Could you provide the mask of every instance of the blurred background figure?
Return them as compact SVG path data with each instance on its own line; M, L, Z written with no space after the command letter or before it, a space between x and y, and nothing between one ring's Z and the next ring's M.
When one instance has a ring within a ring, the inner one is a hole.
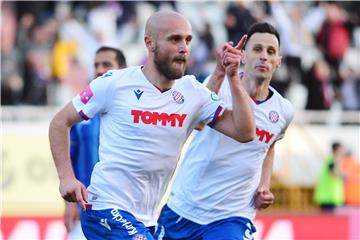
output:
M16 105L20 103L22 97L22 93L24 85L24 81L21 72L23 68L20 63L21 63L20 59L21 57L19 52L16 47L16 29L18 28L18 24L16 20L16 14L13 5L6 3L2 3L1 14L1 20L2 24L1 31L1 103L4 105Z
M340 75L341 83L339 95L341 104L343 109L349 111L355 111L360 110L360 76L356 71L353 66L344 63L340 67Z
M344 156L345 152L344 146L338 142L334 142L331 147L332 151L331 155L324 161L323 165L322 170L317 183L315 187L314 198L315 202L319 205L322 211L330 212L334 211L338 207L344 205L344 189L342 176L341 169L341 161Z
M324 56L326 60L329 64L332 70L331 75L331 82L339 86L339 67L341 62L350 46L352 28L353 28L349 21L347 12L345 10L339 3L335 2L329 2L326 6L326 18L321 27L317 35L317 41L318 45Z
M345 206L354 207L360 207L360 161L350 152L352 151L347 151L344 157L342 158L341 163L341 169L344 179L345 201Z
M228 41L232 41L233 43L237 43L242 36L246 33L248 28L254 23L256 22L256 20L252 13L247 7L245 2L243 1L236 1L230 3L226 10L225 21L225 27Z
M330 79L330 68L326 61L322 59L317 60L311 68L307 73L303 80L308 92L307 102L306 105L306 109L313 110L330 110L333 100L334 93Z
M205 22L203 29L198 33L198 42L194 43L195 47L192 47L191 58L188 65L187 70L187 74L192 74L196 76L198 81L203 82L206 77L211 73L206 65L210 62L215 60L215 54L214 56L215 46L215 40L212 31L211 26L209 22Z
M284 68L287 74L285 81L274 81L274 87L283 95L286 93L290 85L301 84L303 75L302 62L303 49L307 48L310 44L309 42L311 38L309 30L304 22L305 18L303 12L304 5L300 3L295 3L289 6L276 1L269 1L272 18L278 27L281 36L282 52L284 56L282 64L282 68ZM288 6L288 12L284 7Z

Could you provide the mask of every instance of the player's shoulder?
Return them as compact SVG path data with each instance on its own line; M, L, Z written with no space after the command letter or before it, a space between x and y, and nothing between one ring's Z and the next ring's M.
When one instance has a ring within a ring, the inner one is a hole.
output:
M179 83L184 84L192 84L196 82L197 82L196 77L193 75L185 75L180 78L181 79L175 80Z
M178 83L183 85L188 88L199 89L207 88L204 85L198 81L194 75L185 75L180 79L179 79Z
M140 67L138 66L131 66L133 67L129 67L120 69L115 69L107 71L104 75L109 75L115 78L118 78L124 76L138 73L139 70L140 72Z
M141 68L138 66L133 67L128 67L126 68L109 70L98 78L102 79L107 81L109 85L121 85L125 83L126 83L127 80L132 81L133 79L132 75L137 74L140 69Z

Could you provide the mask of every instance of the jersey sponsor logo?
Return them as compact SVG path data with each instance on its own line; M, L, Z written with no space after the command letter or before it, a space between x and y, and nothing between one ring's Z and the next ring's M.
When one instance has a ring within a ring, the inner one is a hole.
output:
M179 104L183 104L184 103L184 99L183 95L179 92L177 91L173 91L172 94L172 96L175 102Z
M220 99L220 97L214 92L212 92L211 95L211 99L214 101L219 101Z
M88 104L86 103L92 98L93 94L92 90L91 89L89 84L80 94L80 99L84 104Z
M110 226L107 222L107 219L106 218L102 218L101 220L100 218L100 223L99 224L103 226L109 230L110 231L111 231L111 227Z
M256 129L256 134L259 138L260 143L261 142L265 142L267 145L272 138L273 138L274 134L271 133L265 130L259 129L257 126Z
M166 126L170 125L172 127L182 127L187 114L178 114L174 113L170 114L164 113L145 111L137 110L132 110L130 114L134 116L134 123L139 123L140 121L145 124L159 125Z
M134 92L138 100L139 100L142 95L144 91L142 91L138 89L139 90L134 90Z
M121 224L127 231L130 236L134 235L138 233L138 230L133 226L132 222L123 217L119 211L120 210L114 209L113 210L112 208L111 213L113 217L112 219Z
M270 121L273 123L277 123L279 119L279 114L275 111L270 111L269 113L269 117L268 115Z

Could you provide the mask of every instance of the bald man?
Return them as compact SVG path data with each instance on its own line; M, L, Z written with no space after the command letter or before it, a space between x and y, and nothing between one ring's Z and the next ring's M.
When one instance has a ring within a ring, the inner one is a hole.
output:
M153 239L151 234L158 218L157 209L160 201L173 174L184 143L191 132L199 123L204 123L230 137L241 142L251 141L255 135L255 127L249 97L241 84L238 72L240 61L238 53L242 47L243 42L234 47L230 45L225 49L221 61L225 68L231 89L233 102L233 110L226 109L223 102L212 92L201 84L192 76L183 76L190 53L190 44L192 39L190 23L181 15L175 12L156 12L146 23L144 41L148 51L148 59L145 65L110 71L93 81L79 94L53 117L49 129L50 145L60 181L60 193L65 200L78 203L83 210L81 217L82 228L87 239ZM92 118L97 112L101 115L100 131L99 162L95 165L91 178L91 183L87 190L74 176L68 154L69 150L68 133L71 126L77 122ZM101 78L108 78L103 82Z

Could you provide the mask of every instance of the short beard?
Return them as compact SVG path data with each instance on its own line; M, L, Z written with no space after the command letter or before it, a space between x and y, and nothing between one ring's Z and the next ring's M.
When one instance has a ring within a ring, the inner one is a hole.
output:
M169 80L173 80L181 78L183 76L184 76L185 71L185 67L183 70L175 70L171 67L172 61L169 56L161 56L161 55L157 46L156 47L154 52L155 54L154 60L155 66L159 72L163 75Z

